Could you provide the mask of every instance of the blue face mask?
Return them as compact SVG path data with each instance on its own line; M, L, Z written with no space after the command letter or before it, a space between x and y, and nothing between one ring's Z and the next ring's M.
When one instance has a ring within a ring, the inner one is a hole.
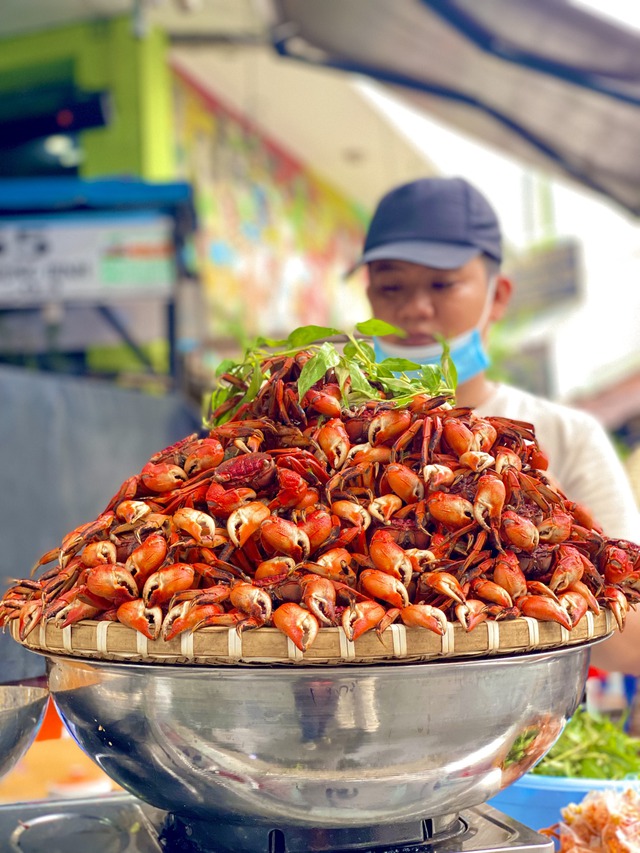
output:
M489 366L490 361L483 344L479 328L477 327L454 338L449 342L450 354L456 368L458 376L458 384L462 384L475 377ZM381 361L387 358L405 358L420 364L439 364L442 354L442 348L440 344L428 345L423 347L394 345L374 337L373 342L377 361ZM408 376L417 376L417 371L408 372Z

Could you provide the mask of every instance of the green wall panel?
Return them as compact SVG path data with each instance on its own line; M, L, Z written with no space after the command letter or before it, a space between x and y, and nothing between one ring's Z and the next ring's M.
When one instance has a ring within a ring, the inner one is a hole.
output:
M27 97L29 86L69 83L84 91L110 91L113 117L107 127L83 131L81 138L85 156L80 171L81 176L127 175L152 180L166 180L175 177L170 77L166 61L167 42L164 33L152 29L142 39L135 36L129 16L29 34L0 42L0 95L24 91Z

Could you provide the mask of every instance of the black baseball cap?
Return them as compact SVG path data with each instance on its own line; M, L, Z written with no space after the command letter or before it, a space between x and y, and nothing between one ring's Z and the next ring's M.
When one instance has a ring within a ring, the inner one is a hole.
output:
M369 226L362 256L347 274L361 266L375 260L402 260L440 269L457 269L479 254L485 254L500 263L502 259L501 230L495 211L482 193L463 178L456 177L450 178L437 177L421 179L396 187L380 199Z

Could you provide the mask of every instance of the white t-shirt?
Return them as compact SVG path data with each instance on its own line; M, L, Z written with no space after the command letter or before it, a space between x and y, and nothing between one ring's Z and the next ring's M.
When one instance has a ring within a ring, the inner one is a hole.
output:
M640 542L640 515L628 477L605 430L595 418L586 412L547 400L506 384L497 384L491 396L475 410L478 415L503 417L533 423L538 444L549 458L549 472L557 481L568 498L585 506L601 526L606 536Z

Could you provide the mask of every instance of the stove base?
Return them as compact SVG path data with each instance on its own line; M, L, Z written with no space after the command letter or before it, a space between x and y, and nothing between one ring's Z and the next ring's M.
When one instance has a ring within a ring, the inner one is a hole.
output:
M478 806L458 816L391 825L344 829L319 829L295 827L273 828L262 826L217 823L213 825L172 814L167 816L160 837L161 843L172 853L497 853L504 850L513 853L553 853L554 843L488 806Z
M463 835L469 830L466 822L455 815L435 822L428 820L401 824L343 829L330 829L295 827L273 828L262 826L217 823L213 826L204 822L189 820L178 815L170 814L165 822L160 839L166 842L169 850L184 851L188 853L283 853L339 853L343 851L356 851L423 850L427 841L429 849Z
M236 825L208 824L198 821L189 821L150 806L126 793L71 800L46 800L0 806L0 849L21 853L84 853L89 850L113 853L554 853L554 842L486 805L467 809L461 815L404 824L345 830L323 830L290 827L276 828Z

